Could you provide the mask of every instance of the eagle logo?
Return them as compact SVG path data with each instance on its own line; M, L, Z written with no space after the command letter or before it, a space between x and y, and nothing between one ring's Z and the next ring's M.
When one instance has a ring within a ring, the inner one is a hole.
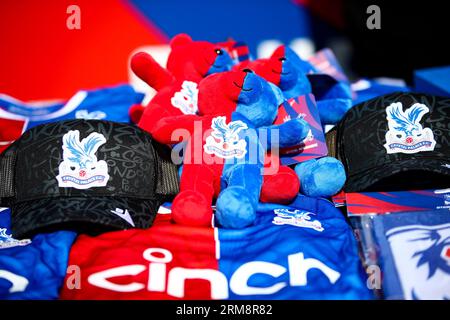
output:
M429 241L430 243L429 247L419 251L414 254L413 257L418 257L417 268L425 264L428 268L428 279L435 275L436 271L439 269L450 275L450 235L445 236L436 230L425 230L422 237L410 241Z
M106 118L107 114L102 111L94 111L90 112L87 110L84 109L76 111L75 116L76 119L94 119L101 120L105 118Z
M7 232L6 234L7 230L6 228L0 228L0 249L10 248L12 247L21 246L25 246L31 243L31 240L29 239L17 240L12 237L12 235L8 235Z
M181 90L175 93L171 100L172 105L177 108L181 110L185 114L196 114L198 111L198 93L199 91L195 82L187 81L183 81Z
M105 187L109 179L107 163L103 160L98 161L96 155L97 149L107 141L101 133L94 132L80 141L80 132L77 130L71 130L63 136L63 160L59 166L59 174L56 178L58 182L59 187L71 187L79 189L87 189L93 187Z
M386 235L390 245L401 285L406 299L450 299L450 223L431 226L417 225L403 226L394 228L388 231Z
M386 108L387 117L389 130L386 134L386 143L384 146L388 153L406 153L410 154L425 151L433 151L436 143L433 133L430 128L423 128L420 122L425 114L429 112L429 109L426 105L418 103L413 104L411 107L404 111L401 102L393 103Z
M315 213L294 209L294 211L290 211L289 209L281 208L279 209L275 209L274 212L276 216L273 220L272 223L276 225L291 225L297 227L308 228L313 229L319 232L325 231L319 220L312 220L311 216Z
M227 159L236 158L240 159L244 157L247 151L246 148L247 144L245 140L239 137L239 132L244 129L248 129L247 125L243 122L239 120L230 122L229 124L226 124L226 116L220 116L213 119L211 128L213 129L211 135L207 137L204 147L205 152L209 154L214 154L219 157Z

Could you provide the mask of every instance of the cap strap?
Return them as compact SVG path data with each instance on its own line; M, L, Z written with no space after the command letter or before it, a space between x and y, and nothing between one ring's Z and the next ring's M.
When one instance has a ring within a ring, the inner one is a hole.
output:
M339 158L339 154L337 148L337 131L336 127L335 127L328 132L327 131L326 138L326 143L328 151L328 156L336 158L340 160Z
M3 154L0 160L0 199L2 198L15 197L14 176L14 170L16 159L16 152L8 152Z
M171 150L169 147L165 146L153 141L153 145L156 152L158 168L157 184L156 189L156 194L164 198L165 201L171 200L179 191L179 180L177 166L172 162L171 157Z

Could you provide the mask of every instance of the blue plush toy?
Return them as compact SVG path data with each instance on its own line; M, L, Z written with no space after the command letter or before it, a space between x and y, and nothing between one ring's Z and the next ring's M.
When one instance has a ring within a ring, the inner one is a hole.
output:
M317 89L316 91L319 96L317 103L322 124L326 124L335 123L340 120L351 106L351 96L350 89L346 86L337 82L330 83L331 76L323 75L312 75L311 73L316 71L314 67L308 62L303 60L289 48L285 46L279 46L269 59L259 59L245 64L245 67L251 69L264 78L276 85L281 89L286 100L310 94L314 92L313 87ZM296 172L301 182L301 192L309 196L320 197L328 197L333 195L339 191L343 186L345 182L345 171L343 165L336 159L329 157L325 157L318 160L314 159L298 164L296 168ZM310 79L313 83L312 87Z
M227 72L211 75L200 82L199 87L198 107L200 116L209 117L213 116L209 126L194 132L186 147L180 187L180 192L174 200L172 208L172 218L178 223L187 225L210 226L212 215L211 205L213 198L217 197L216 208L216 219L221 226L229 228L242 228L252 224L256 218L256 210L263 184L263 164L266 152L271 147L287 147L298 144L306 137L309 127L303 119L294 119L279 125L272 125L283 97L280 89L248 70ZM272 190L274 195L280 197L290 188ZM272 132L276 132L280 140L272 141ZM285 176L280 171L281 181ZM291 184L285 181L285 186Z
M352 98L350 86L345 83L336 80L328 75L318 73L315 67L307 61L302 60L293 50L283 45L275 50L270 59L270 64L276 65L275 70L281 69L279 85L286 97L296 97L310 93L314 94L321 119L322 125L331 124L335 124L341 120L345 114L352 106Z
M280 87L287 99L301 96L313 93L315 97L321 120L322 125L331 124L335 124L341 120L345 114L352 106L352 96L350 86L346 83L338 81L326 74L320 74L312 64L307 61L303 60L290 48L283 45L276 49L270 58L266 59L261 59L241 64L235 68L250 68L262 77Z

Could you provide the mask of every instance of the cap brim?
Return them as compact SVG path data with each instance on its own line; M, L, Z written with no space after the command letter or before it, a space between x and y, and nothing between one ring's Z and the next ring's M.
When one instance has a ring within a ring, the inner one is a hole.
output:
M424 186L426 183L422 181L417 181L419 179L418 172L429 173L434 173L442 175L442 187L437 182L434 187L429 187L430 189L434 188L449 187L450 185L449 179L450 175L450 170L445 159L413 159L390 163L379 167L373 168L353 176L348 177L344 190L346 192L361 192L370 189L372 191L412 190L421 182ZM379 190L373 190L371 189L376 188L376 184L385 179L404 172L411 172L411 176L407 179L400 179L394 183L389 187L385 186ZM424 189L422 186L420 189Z
M149 228L152 224L161 201L155 200L128 198L94 197L87 198L83 197L59 197L27 201L14 204L11 208L11 228L13 236L17 238L28 238L38 233L60 230L68 230L93 235L97 235L104 232L134 228Z

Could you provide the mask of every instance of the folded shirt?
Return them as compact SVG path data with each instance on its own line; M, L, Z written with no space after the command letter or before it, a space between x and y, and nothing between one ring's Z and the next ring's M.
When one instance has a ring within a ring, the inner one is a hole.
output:
M356 242L352 232L341 213L328 201L300 196L289 206L262 204L258 210L258 218L255 225L242 230L234 230L218 228L198 228L176 225L171 222L170 209L166 204L157 216L153 226L146 230L130 230L106 233L96 237L81 235L72 248L68 264L80 266L80 290L73 290L63 285L61 298L66 299L369 299L373 296L366 285L366 275L363 270L358 256Z
M144 95L135 91L130 85L118 85L120 86L110 87L87 91L83 90L78 92L70 99L65 103L61 103L31 104L22 102L6 95L0 95L0 153L25 131L35 126L45 123L54 122L71 119L94 119L128 123L130 122L128 111L131 106L142 102Z

